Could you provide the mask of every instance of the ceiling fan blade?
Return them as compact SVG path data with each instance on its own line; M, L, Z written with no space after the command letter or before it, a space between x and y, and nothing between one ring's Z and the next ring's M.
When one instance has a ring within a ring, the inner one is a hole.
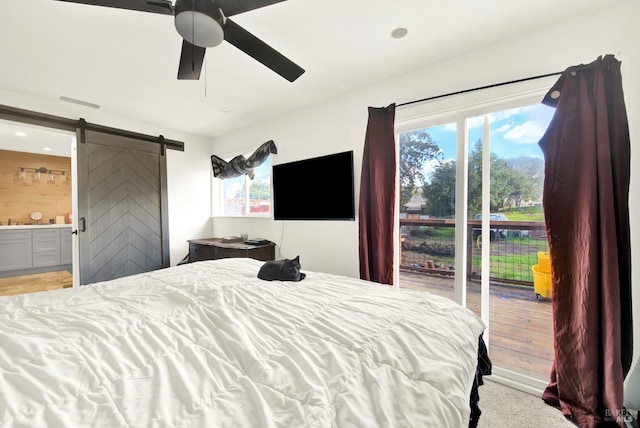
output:
M286 0L215 0L215 2L222 10L227 17L259 8L281 2Z
M225 23L224 34L224 39L234 46L252 57L286 79L291 82L295 80L306 71L268 45L228 18Z
M201 47L191 44L185 40L183 40L178 72L178 80L199 80L201 71L206 50L206 48Z
M59 1L107 7L155 13L174 16L173 3L169 0L57 0Z

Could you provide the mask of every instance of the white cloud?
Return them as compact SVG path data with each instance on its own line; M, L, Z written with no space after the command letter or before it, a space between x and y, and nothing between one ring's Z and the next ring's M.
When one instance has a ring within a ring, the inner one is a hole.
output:
M520 115L524 113L522 108L515 108L513 109L494 112L490 114L490 118L491 122L503 121Z
M456 122L452 122L441 126L442 131L455 132L457 131L457 124Z
M500 127L500 128L493 130L494 133L504 133L508 131L513 128L513 125L509 124L505 124Z
M519 144L525 144L538 143L546 130L547 126L539 121L528 121L514 127L504 134L504 138L509 141Z
M483 116L476 116L467 119L467 125L468 129L476 128L478 127L482 127L483 125Z

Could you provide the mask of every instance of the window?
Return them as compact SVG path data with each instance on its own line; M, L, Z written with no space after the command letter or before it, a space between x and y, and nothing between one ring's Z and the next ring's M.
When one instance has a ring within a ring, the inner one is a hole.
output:
M269 216L271 212L271 167L270 156L261 165L253 170L254 174L253 180L246 175L222 180L218 179L214 179L214 190L218 190L218 207L214 212L221 216Z

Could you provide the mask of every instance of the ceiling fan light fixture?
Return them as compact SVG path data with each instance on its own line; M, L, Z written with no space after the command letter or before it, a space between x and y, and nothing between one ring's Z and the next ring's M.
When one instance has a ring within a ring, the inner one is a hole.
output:
M208 0L177 0L175 6L175 27L182 38L193 45L206 48L219 45L224 39L224 33L222 25L224 21L222 13L215 3Z

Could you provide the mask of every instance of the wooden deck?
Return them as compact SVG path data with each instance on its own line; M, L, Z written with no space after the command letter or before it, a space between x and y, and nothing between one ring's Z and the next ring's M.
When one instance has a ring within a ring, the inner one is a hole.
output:
M490 358L495 366L511 370L547 382L549 377L553 355L551 302L547 300L537 301L532 288L500 285L491 283L490 288L489 313L490 320L488 345ZM400 271L400 287L422 290L453 299L453 278L419 273ZM470 282L467 289L467 307L480 315L480 283Z

